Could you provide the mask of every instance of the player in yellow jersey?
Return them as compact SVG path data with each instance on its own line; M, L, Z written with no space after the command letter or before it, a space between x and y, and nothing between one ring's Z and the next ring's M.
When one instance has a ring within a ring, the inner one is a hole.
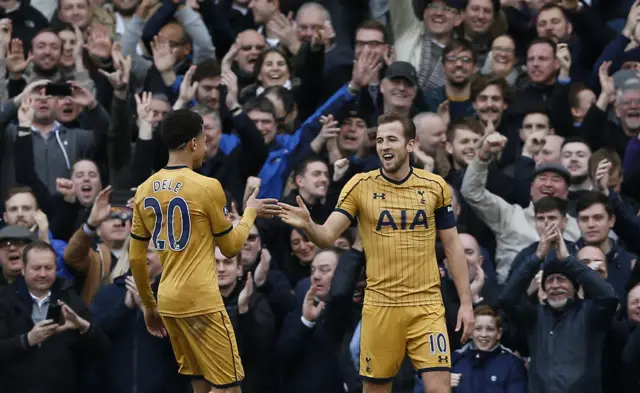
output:
M150 332L161 337L168 333L182 374L195 377L192 382L195 393L209 392L211 384L216 392L240 392L239 385L244 375L233 330L218 287L214 256L216 246L229 258L235 256L245 243L257 215L271 216L280 210L275 200L256 200L257 190L249 200L240 223L233 229L227 208L224 192L218 180L197 174L192 169L201 166L205 153L205 137L202 118L197 113L187 110L178 110L167 115L162 124L162 136L169 150L169 160L166 167L153 175L138 187L135 198L130 250L130 264L143 306L145 321ZM146 264L146 251L150 239L160 254L163 268L156 304L149 282Z
M314 223L302 200L298 199L298 207L279 203L283 209L280 216L285 223L304 230L313 242L323 248L330 247L338 236L346 230L353 219L357 219L366 257L366 269L367 283L362 314L360 373L364 380L364 393L391 392L391 380L395 377L406 354L411 358L414 367L421 375L428 393L450 392L450 355L443 302L440 290L440 277L435 254L436 230L442 242L461 302L457 329L464 328L463 341L468 338L473 330L474 320L466 261L456 228L448 185L441 177L411 166L409 156L415 145L415 126L411 120L401 115L391 114L380 116L375 147L381 162L381 169L355 175L342 190L336 209L322 226Z

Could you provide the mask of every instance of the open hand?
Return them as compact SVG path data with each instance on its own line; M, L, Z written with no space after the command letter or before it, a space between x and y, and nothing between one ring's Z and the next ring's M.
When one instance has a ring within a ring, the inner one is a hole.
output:
M300 196L297 196L296 198L298 205L297 207L289 205L285 203L279 202L278 205L282 208L278 215L285 223L296 228L303 229L309 226L313 222L311 218L310 213Z
M460 306L458 313L456 327L455 331L458 332L462 327L463 331L461 339L462 344L466 343L469 338L470 338L475 326L475 318L473 308L470 304L465 304Z
M271 259L271 255L267 248L262 248L260 256L260 261L257 266L254 272L255 278L255 283L257 287L261 287L267 281L268 273L270 269Z
M315 294L312 286L306 293L303 305L303 310L302 312L305 319L310 322L315 322L319 317L321 313L325 308L325 304L322 300L315 304Z
M50 337L55 334L60 325L52 320L48 319L35 324L31 330L27 335L27 339L29 346L34 346L39 344L43 342Z
M254 284L251 272L247 273L247 278L244 287L240 293L238 297L238 311L240 314L244 314L249 311L249 301L254 289Z
M166 337L168 334L165 326L160 316L157 308L153 309L147 309L143 307L143 311L146 325L149 333L155 337L162 338Z
M101 223L108 219L111 212L111 206L109 202L112 191L112 186L108 186L100 191L97 196L95 200L88 219L87 222L90 226L94 227L98 227Z
M56 329L56 333L61 332L68 330L77 330L86 331L90 327L90 323L86 320L78 315L76 312L63 302L58 299L58 303L61 307L62 315L64 319L64 324L60 326Z
M604 159L599 162L595 174L595 179L594 186L595 190L600 192L607 196L609 195L609 190L608 186L611 168L611 164L608 160Z
M248 199L246 203L246 208L255 208L258 217L268 218L272 218L280 213L282 209L279 205L277 199L272 198L260 199L256 199L259 192L259 188L256 188L253 192Z

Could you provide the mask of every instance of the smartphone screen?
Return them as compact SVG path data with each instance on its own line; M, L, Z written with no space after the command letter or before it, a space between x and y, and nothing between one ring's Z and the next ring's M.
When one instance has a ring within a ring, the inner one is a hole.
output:
M70 96L72 95L72 91L70 83L62 82L64 83L50 83L46 85L45 90L45 94L48 96L55 96L59 97Z
M62 324L61 306L57 304L49 304L48 309L47 315L46 319L52 320L56 323Z

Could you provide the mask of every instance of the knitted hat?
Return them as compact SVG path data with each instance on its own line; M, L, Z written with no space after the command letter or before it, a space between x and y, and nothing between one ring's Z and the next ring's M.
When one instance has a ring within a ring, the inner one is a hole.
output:
M560 274L566 277L570 281L571 281L574 287L574 290L578 291L579 285L577 281L571 277L570 271L565 263L558 260L553 260L545 264L543 272L541 284L544 291L545 289L545 283L547 278L551 275L556 274Z

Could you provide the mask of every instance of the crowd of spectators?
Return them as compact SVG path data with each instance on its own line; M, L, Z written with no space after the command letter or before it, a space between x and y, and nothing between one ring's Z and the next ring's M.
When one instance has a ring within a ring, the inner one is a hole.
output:
M199 113L204 121L207 158L199 173L220 180L235 221L252 191L293 205L300 195L315 222L322 223L333 210L342 187L354 174L380 168L375 150L377 116L391 111L413 118L418 131L411 164L442 176L451 187L458 229L468 265L476 319L472 340L463 344L455 327L459 302L441 246L436 245L452 355L452 387L454 393L636 393L640 391L640 198L640 1L622 0L159 0L0 0L0 197L3 202L0 235L0 393L189 393L190 378L180 374L169 340L153 337L146 331L137 290L129 269L128 249L132 215L129 198L137 186L167 163L168 153L157 127L168 112L186 107ZM360 315L366 284L366 257L355 226L342 234L332 249L319 249L302 233L275 219L257 221L239 256L230 259L215 251L219 287L236 334L246 377L241 386L244 393L330 393L363 391L359 368ZM407 359L393 382L393 392L421 392L425 389ZM146 259L154 291L162 276L161 260L151 244ZM100 191L108 186L117 191L111 200ZM311 287L321 304L308 301Z

